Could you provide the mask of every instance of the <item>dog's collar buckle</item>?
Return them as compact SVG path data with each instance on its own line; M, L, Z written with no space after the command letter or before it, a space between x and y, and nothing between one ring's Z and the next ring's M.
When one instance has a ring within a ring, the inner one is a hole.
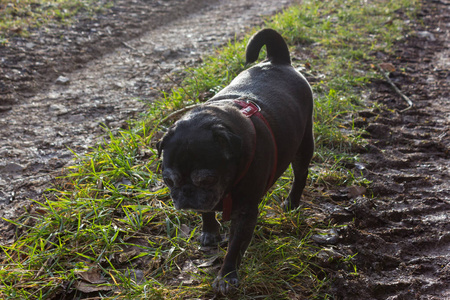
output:
M237 99L235 102L242 107L240 110L246 117L250 117L257 113L259 113L261 110L260 106L258 104L251 100L245 99L246 100L241 99Z

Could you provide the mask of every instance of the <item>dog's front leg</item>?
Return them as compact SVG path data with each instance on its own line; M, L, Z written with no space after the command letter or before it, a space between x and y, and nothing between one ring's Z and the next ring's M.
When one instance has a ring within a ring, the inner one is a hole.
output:
M202 231L200 238L200 242L202 246L212 246L216 245L221 241L220 230L220 225L216 219L215 214L215 212L208 212L206 213L202 213L203 226Z
M238 269L242 258L252 238L255 226L256 226L258 211L257 207L253 207L253 208L233 214L232 215L229 241L227 253L225 257L224 262L218 276L213 284L214 289L218 292L224 295L230 292L235 287L238 285Z

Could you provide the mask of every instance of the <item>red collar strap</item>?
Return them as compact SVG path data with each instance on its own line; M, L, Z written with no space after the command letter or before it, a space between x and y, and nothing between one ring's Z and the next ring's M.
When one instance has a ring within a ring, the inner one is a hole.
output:
M264 122L271 135L274 147L274 156L275 158L271 174L266 187L266 193L271 186L272 186L275 176L277 165L278 150L275 138L272 130L269 124L265 118L261 113L261 108L254 102L250 100L243 98L239 98L233 101L241 107L240 112L248 118L255 116ZM253 146L252 153L249 160L246 162L246 166L236 180L234 185L237 185L240 181L246 174L253 160L256 149L256 132L255 127L253 122L251 122L253 127ZM233 199L232 201L231 192L223 199L223 208L222 221L229 221L231 217L232 205Z

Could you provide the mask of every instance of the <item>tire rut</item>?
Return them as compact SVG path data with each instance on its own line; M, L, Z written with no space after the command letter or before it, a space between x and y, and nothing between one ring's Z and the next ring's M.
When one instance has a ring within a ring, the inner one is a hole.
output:
M361 113L359 118L367 129L369 144L367 152L360 155L366 165L365 176L372 181L370 188L374 198L359 196L348 209L354 218L354 223L345 223L349 226L342 231L342 243L338 248L343 252L351 255L356 254L354 262L358 270L357 276L342 272L337 272L334 286L338 299L450 299L450 166L448 162L450 155L450 108L448 104L449 94L449 42L450 18L448 2L426 1L423 6L424 25L415 27L416 32L431 32L436 39L422 38L418 35L411 36L404 44L399 46L395 56L385 58L386 62L393 63L398 71L391 73L390 77L413 101L415 105L412 109L401 113L406 104L381 80L373 84L372 100L384 105L382 109Z

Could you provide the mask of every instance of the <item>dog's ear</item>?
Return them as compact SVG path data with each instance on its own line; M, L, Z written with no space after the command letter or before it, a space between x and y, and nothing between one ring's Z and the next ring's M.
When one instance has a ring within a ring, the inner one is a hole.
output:
M162 153L163 145L163 140L161 139L156 143L156 147L158 152L158 158L160 158Z
M174 132L171 127L156 144L156 148L158 152L158 158L160 158L165 145L169 139L173 136Z
M242 141L240 137L232 132L224 126L220 125L214 125L212 129L214 139L221 147L224 151L226 159L230 160L234 158L239 158L241 154Z

